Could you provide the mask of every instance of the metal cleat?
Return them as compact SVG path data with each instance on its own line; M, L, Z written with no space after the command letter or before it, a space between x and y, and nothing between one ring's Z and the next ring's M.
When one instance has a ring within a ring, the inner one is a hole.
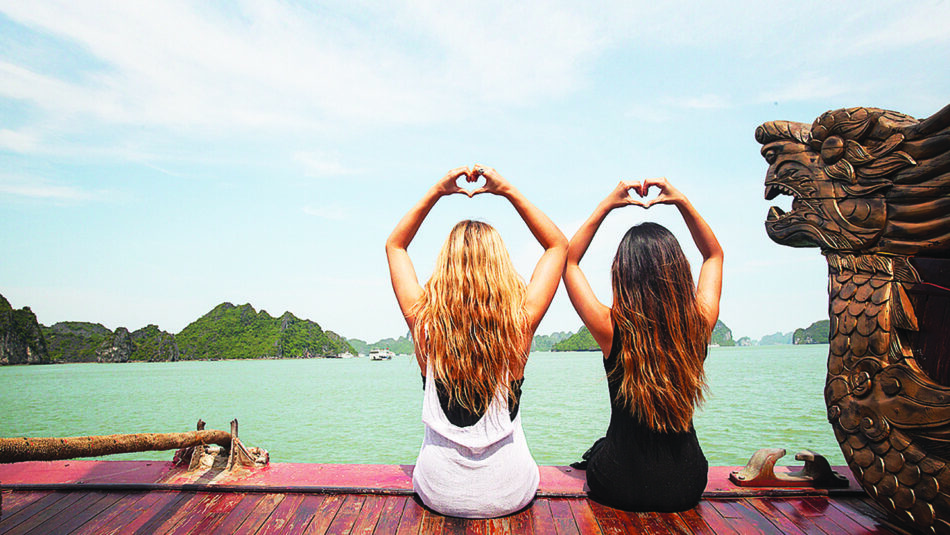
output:
M734 484L745 487L823 487L830 488L847 487L849 483L848 479L832 470L827 460L822 456L810 450L804 450L797 454L794 459L805 462L803 470L776 474L774 470L776 462L786 454L786 450L779 448L765 448L757 450L743 469L731 473L729 477Z

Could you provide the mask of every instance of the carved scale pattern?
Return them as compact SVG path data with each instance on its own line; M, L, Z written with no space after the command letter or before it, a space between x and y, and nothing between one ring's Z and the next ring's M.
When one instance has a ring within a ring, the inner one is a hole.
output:
M916 330L916 317L903 285L917 282L917 276L905 257L878 255L853 255L826 253L829 265L829 303L830 329L828 371L825 393L829 419L848 465L866 491L893 514L928 533L950 533L950 467L942 455L926 449L930 445L945 442L950 433L950 389L933 382L920 370L902 331ZM920 425L922 413L933 417L925 428Z

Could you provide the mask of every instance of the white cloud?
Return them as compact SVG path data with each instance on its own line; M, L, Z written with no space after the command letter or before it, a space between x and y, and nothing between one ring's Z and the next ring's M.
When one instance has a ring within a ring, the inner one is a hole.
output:
M203 128L226 132L233 128L337 128L340 120L407 123L439 121L469 114L485 103L527 104L564 94L580 84L582 61L604 47L594 25L583 16L543 4L465 8L419 3L390 14L385 7L363 5L372 24L362 24L343 13L274 2L240 2L237 14L219 11L209 4L184 2L88 4L68 2L0 2L0 10L20 24L65 38L99 62L71 81L45 74L16 58L0 64L5 81L0 91L7 98L27 100L47 112L86 115L106 123Z
M458 88L460 95L477 102L525 104L537 99L552 98L570 93L584 83L585 65L610 45L598 8L579 9L571 3L493 1L474 3L452 3L429 1L418 1L410 4L403 16L438 46L434 47L444 59L438 67L447 69L446 82Z
M878 20L884 24L857 36L848 50L855 53L868 51L889 50L902 47L950 42L950 34L947 30L947 25L950 20L950 3L943 0L932 0L928 2L918 2L903 9L881 9Z
M5 129L0 129L0 149L4 149L21 153L31 152L37 145L37 139L35 135L31 133L20 131L16 131Z
M100 200L108 193L104 191L92 191L40 178L32 178L20 176L8 176L0 175L0 195L55 201L71 201L69 202Z
M825 100L852 92L853 88L846 84L835 80L828 76L819 75L812 72L807 72L795 79L781 79L782 86L760 95L759 100L763 102L794 102L814 100Z
M740 2L724 6L691 2L609 2L582 7L570 2L506 2L450 3L419 0L397 5L339 2L317 8L275 1L239 2L230 6L189 1L94 3L0 0L0 11L18 23L70 43L90 60L78 63L70 76L46 72L34 57L61 55L62 49L39 49L26 56L0 59L0 96L31 103L61 129L120 125L174 129L177 135L226 136L238 132L334 131L362 125L446 123L479 114L488 107L532 106L564 97L590 84L589 73L602 53L622 46L645 53L663 46L709 48L742 42L738 55L768 60L785 56L805 39L809 50L822 50L830 43L864 43L873 49L891 42L912 44L915 39L947 40L939 14L949 11L945 3L922 10L900 10L902 17L876 17L889 23L870 26L861 18L888 8L860 6L823 6L822 18L798 6ZM822 80L803 80L768 99L825 98L848 89ZM705 94L666 103L693 109L721 109L732 103L721 95ZM804 23L800 40L775 35L776 20L788 28ZM834 20L835 32L811 20ZM56 135L39 139L54 144ZM35 149L23 138L20 147Z

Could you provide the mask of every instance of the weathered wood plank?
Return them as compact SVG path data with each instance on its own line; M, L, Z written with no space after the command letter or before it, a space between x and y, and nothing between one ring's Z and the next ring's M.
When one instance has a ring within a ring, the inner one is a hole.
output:
M442 532L445 535L464 535L467 533L477 534L481 535L485 533L484 527L473 521L454 517L446 517L443 523Z
M61 493L65 495L40 509L34 511L32 507L21 510L19 514L11 517L15 525L8 530L0 526L0 531L14 535L25 533L41 525L52 517L69 508L82 497L81 493ZM17 517L23 515L22 521L16 521ZM35 503L43 503L42 499Z
M738 534L732 526L718 511L715 507L713 507L709 500L703 500L693 509L705 523L717 534Z
M414 535L419 533L424 510L421 504L417 502L415 498L408 498L403 509L399 525L397 529L397 535Z
M87 510L106 497L106 492L78 492L79 498L68 507L43 521L41 525L35 527L27 533L43 534L50 533L69 533L97 514L102 509L95 509L91 512ZM113 503L118 497L108 500L109 504Z
M304 533L324 502L328 496L321 494L305 494L289 519L284 526L284 533L288 535L296 535Z
M636 514L616 509L591 501L592 507L595 505L605 511L610 511L616 522L620 524L623 533L641 533L648 532L648 528L642 522Z
M627 516L636 527L638 532L647 533L666 534L673 528L665 521L664 514L652 512L625 512Z
M293 517L296 510L304 498L303 494L292 493L287 494L266 520L257 533L259 535L274 535L286 533L286 526Z
M706 523L696 510L695 508L678 513L677 514L684 522L691 532L695 535L715 535L715 531Z
M213 529L212 533L224 535L230 535L236 532L239 526L243 523L250 513L265 496L264 494L249 493L244 496L224 517Z
M445 517L428 509L424 509L420 525L420 533L428 535L438 535L442 533Z
M305 534L314 535L324 535L339 512L347 495L329 495L321 504L304 532Z
M786 534L797 535L805 535L806 533L798 524L791 519L785 516L781 509L775 507L771 500L767 498L756 498L747 500L750 504L758 510L765 516L769 518L772 523Z
M618 518L614 509L591 500L587 500L588 505L600 527L601 531L606 535L618 535L626 533L623 522Z
M167 528L161 531L167 535L186 535L192 532L196 526L212 516L211 511L216 507L218 502L227 495L223 493L196 492L179 510L175 516L181 517L173 524L166 522Z
M590 506L588 500L584 499L570 499L568 503L578 530L581 535L601 535L602 531Z
M475 525L478 530L474 530L470 527L465 533L481 535L481 534L490 535L504 534L506 535L510 533L509 523L506 517L499 518L481 519Z
M823 507L821 508L816 507L816 503L805 499L801 497L793 497L781 500L789 507L793 507L800 512L801 515L807 517L819 517L823 515Z
M346 495L342 504L334 519L330 524L326 531L326 535L348 535L352 528L366 499L366 495Z
M210 507L204 515L194 523L188 522L176 528L176 535L185 534L196 534L201 535L212 532L247 495L243 493L220 493L219 498Z
M256 534L261 527L284 499L286 494L265 494L262 498L249 513L236 531L240 533Z
M528 507L517 513L509 517L509 526L511 533L529 535L533 535L534 531L532 523L530 510L534 505L529 505Z
M569 500L553 498L549 500L549 506L557 535L575 535L580 533L573 516L570 505Z
M530 509L532 526L533 532L537 535L556 535L556 530L554 520L551 511L549 498L536 499Z
M684 535L693 535L692 531L678 513L663 513L657 515L659 520L662 520L667 529L668 533L674 533Z
M379 520L385 501L385 497L378 495L368 495L365 499L362 507L356 519L350 532L353 535L372 535Z
M405 496L386 496L379 520L374 530L374 535L394 535L397 531L402 516L402 512L405 506L405 502L410 499Z
M0 511L0 518L5 518L13 515L21 509L42 498L53 492L51 491L33 491L19 492L7 490L2 490L2 511Z
M193 493L185 493L186 499L179 504L178 508L159 525L154 528L152 532L169 533L179 533L183 531L187 533L188 529L187 526L182 526L182 530L178 529L180 525L198 521L203 518L208 511L220 498L220 493L198 492Z
M785 518L789 520L800 530L809 535L825 535L825 532L816 524L814 520L816 516L812 510L804 511L800 508L792 504L786 499L774 499L768 501L771 510L779 511Z
M123 513L136 502L144 498L146 493L122 493L117 501L110 507L102 511L96 516L75 530L71 535L87 535L92 534L105 533L109 531L106 527L113 519Z
M184 503L192 497L192 493L177 492L173 492L169 499L165 500L153 507L144 511L126 527L120 527L119 533L134 533L143 535L155 533L158 527L175 514Z
M503 517L499 518L494 518L486 520L486 533L489 535L510 534L511 532L509 517Z
M65 498L68 494L64 492L51 492L46 495L20 508L14 513L9 515L5 514L0 519L0 533L4 532L11 529L60 500Z
M849 517L857 522L870 534L890 534L895 532L893 520L877 507L868 503L866 498L849 498L831 501L831 505L841 511Z
M4 491L3 515L0 519L0 533L154 533L181 535L211 533L254 533L265 535L280 533L337 533L369 535L448 533L494 534L499 533L618 534L631 532L648 533L717 534L723 533L844 534L866 533L878 535L904 532L881 511L861 498L819 496L722 498L706 499L693 510L677 513L627 513L581 498L540 498L522 512L496 519L463 519L447 517L426 509L414 498L402 495L312 494L256 494L160 491L126 493L78 490L73 492L31 491Z
M715 499L708 502L740 533L756 532L756 533L781 535L781 531L760 512L742 499Z
M115 515L110 515L101 522L97 518L95 522L97 529L93 531L86 531L84 525L82 531L86 533L112 535L125 531L132 531L149 519L168 503L179 498L178 493L172 492L151 492L138 494L138 498L130 503Z
M90 492L71 507L32 531L39 533L71 533L99 514L109 509L123 496L119 493Z
M830 501L826 498L820 497L806 497L801 499L822 513L819 524L822 530L829 534L834 533L840 533L853 534L865 530L860 524L831 505Z

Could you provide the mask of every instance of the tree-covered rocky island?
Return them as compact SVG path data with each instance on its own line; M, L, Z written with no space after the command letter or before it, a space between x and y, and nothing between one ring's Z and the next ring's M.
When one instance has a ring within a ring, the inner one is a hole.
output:
M351 338L347 339L351 346L361 354L367 354L374 349L387 349L392 351L397 354L414 354L414 347L410 332L405 335L397 338L388 338L382 339L374 343L369 343L361 339ZM564 332L555 332L549 335L535 335L532 342L531 351L551 351L553 346L559 342L570 337L573 333L566 331Z
M346 339L310 320L298 318L288 311L276 318L247 304L236 306L230 303L222 303L175 334L161 330L156 324L133 331L121 326L113 331L98 323L70 321L47 326L38 323L35 315L29 307L16 309L0 294L0 364L35 364L81 362L163 362L185 360L334 357L345 353L366 355L373 349L388 349L397 354L413 354L414 350L410 332L396 338L385 338L373 343L354 338ZM715 346L828 343L829 320L822 320L795 331L764 336L758 341L744 337L734 341L732 330L718 320L709 343ZM575 333L567 331L534 336L531 351L600 351L587 327L582 327Z
M824 344L829 342L830 320L821 320L816 322L804 329L800 328L795 330L793 336L793 344Z
M347 341L360 355L367 355L372 349L387 349L396 354L414 354L414 348L410 333L396 338L385 338L373 343L369 343L363 340L354 338L347 339Z
M559 342L553 345L551 351L601 351L593 337L586 327L581 327L578 332ZM721 321L717 321L711 337L710 345L719 346L733 346L736 344L733 338L732 331Z
M324 331L317 323L298 318L288 311L276 319L263 310L258 312L249 304L238 306L223 302L208 313L186 327L176 337L181 360L190 360L214 358L223 359L254 358L301 358L325 356L335 356L341 353L357 354L353 347L342 337L331 331Z
M0 294L0 364L38 364L49 363L50 359L47 346L34 313L27 307L17 310Z
M98 323L80 322L60 322L48 327L39 324L29 306L15 311L8 301L0 295L0 364L29 364L40 363L157 361L321 357L357 352L341 336L331 331L324 331L316 322L298 318L288 311L276 319L263 310L258 312L249 304L238 306L222 303L175 335L162 330L157 325L149 325L135 331L120 327L113 331Z

